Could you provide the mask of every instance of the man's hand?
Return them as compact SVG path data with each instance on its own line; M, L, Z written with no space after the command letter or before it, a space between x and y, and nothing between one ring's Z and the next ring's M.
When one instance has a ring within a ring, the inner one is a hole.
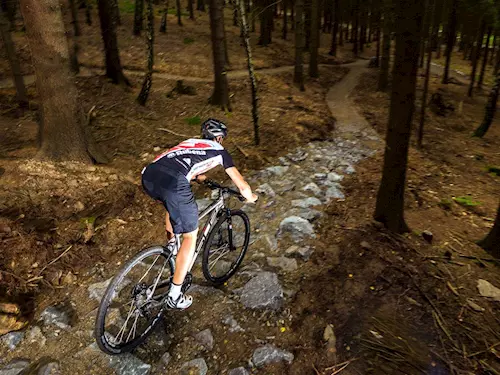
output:
M252 193L251 199L247 199L247 202L250 203L256 203L257 199L258 201L258 196L254 193Z

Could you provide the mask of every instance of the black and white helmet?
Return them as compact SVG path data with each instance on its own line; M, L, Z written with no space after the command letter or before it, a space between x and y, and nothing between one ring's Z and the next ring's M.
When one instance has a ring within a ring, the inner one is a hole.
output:
M220 136L224 138L227 136L228 130L226 125L222 122L218 120L211 118L202 123L201 129L202 137L206 139L214 139Z

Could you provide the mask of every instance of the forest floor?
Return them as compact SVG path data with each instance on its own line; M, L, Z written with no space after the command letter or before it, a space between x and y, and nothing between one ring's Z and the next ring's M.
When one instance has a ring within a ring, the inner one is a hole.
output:
M377 71L365 68L366 61L344 66L321 67L320 79L306 81L306 92L297 91L288 72L259 73L263 145L253 147L247 79L231 79L233 112L227 114L206 104L212 88L207 16L198 14L195 25L186 20L182 30L169 17L169 34L157 38L157 49L163 58L155 67L166 74L208 79L188 82L197 91L195 96L169 95L176 81L157 77L147 108L134 103L142 79L130 74L135 87L127 91L96 75L77 77L83 109L90 114L93 135L113 160L106 166L89 166L72 163L54 164L36 160L36 113L31 110L17 118L12 89L1 89L0 194L0 240L2 244L0 275L2 298L21 304L22 314L30 322L23 340L13 351L3 346L1 365L14 358L26 358L34 367L51 360L59 361L63 374L131 374L122 367L138 365L129 357L114 363L91 347L93 322L98 301L89 298L88 286L110 278L125 260L145 246L165 241L161 221L162 209L140 191L139 170L156 154L183 139L159 128L190 136L198 134L199 121L211 115L226 120L231 128L227 147L254 187L268 182L278 194L264 197L251 214L254 240L242 269L225 287L195 295L195 304L184 316L162 326L132 357L152 365L152 373L166 373L161 358L167 350L173 357L166 370L177 374L184 361L203 356L211 374L226 374L228 369L246 365L254 349L268 343L295 354L292 364L277 363L251 372L258 374L484 374L500 372L498 346L500 339L499 303L480 295L476 286L480 278L500 287L498 264L473 243L491 228L498 201L498 177L487 170L500 164L500 128L497 120L484 140L469 136L482 118L487 93L478 92L472 100L465 97L466 85L440 85L438 75L432 76L430 93L439 92L456 109L442 117L427 111L424 150L411 149L405 214L413 233L401 237L390 234L371 221L382 168L382 150L390 98L388 93L375 92ZM258 312L243 308L234 292L262 270L276 272L285 292L283 310ZM283 258L292 243L289 238L274 238L281 220L291 214L311 216L317 239L304 239L297 245L315 250L308 262L298 258L297 269L272 266L267 258ZM284 67L293 63L293 43L282 41L276 33L273 44L265 48L254 46L258 68ZM129 36L131 17L125 16L119 40L124 64L130 69L143 69L143 40ZM71 329L53 329L38 320L43 309L62 302L73 311ZM84 27L82 62L89 66L101 60L98 27ZM326 181L314 174L333 171L346 176L341 183L346 198L325 204ZM237 28L227 26L232 70L243 69L245 62ZM209 327L216 341L213 351L199 346L192 335ZM295 212L292 206L312 193L322 200L321 206ZM349 50L342 50L339 59L330 59L322 49L322 63L352 61ZM233 331L220 322L231 315L245 331ZM271 175L266 166L288 164L284 175ZM314 180L321 192L302 191L303 187ZM324 330L332 324L334 336L325 341ZM432 244L422 238L423 231L432 231ZM20 33L16 41L22 52L26 43ZM32 109L36 109L36 97L32 87ZM31 74L30 64L24 64L24 73ZM416 98L421 98L422 76ZM295 155L308 154L303 161ZM356 173L346 173L350 165Z

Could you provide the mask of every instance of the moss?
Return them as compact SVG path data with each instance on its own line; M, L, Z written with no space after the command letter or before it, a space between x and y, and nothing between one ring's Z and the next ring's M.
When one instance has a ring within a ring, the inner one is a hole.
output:
M196 41L192 38L190 37L186 37L183 39L183 43L186 44L191 44L195 42Z
M199 125L201 124L201 120L200 116L192 116L194 117L189 117L185 119L185 122L189 125Z
M119 3L119 7L120 13L134 13L135 11L135 2L132 0L120 0Z
M455 202L463 206L468 207L474 207L482 204L480 203L482 202L475 201L469 196L463 196L459 197L455 197L453 198Z
M488 173L489 173L496 176L500 176L500 167L494 166L488 166L486 169Z
M442 199L438 204L438 206L445 210L451 210L452 206L452 201L448 199L444 198L446 199Z

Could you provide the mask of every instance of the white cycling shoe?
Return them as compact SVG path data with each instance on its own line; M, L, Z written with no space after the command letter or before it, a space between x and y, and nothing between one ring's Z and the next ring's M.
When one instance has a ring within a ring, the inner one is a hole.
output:
M186 295L185 296L182 292L175 301L171 296L167 296L166 303L166 304L169 308L182 310L186 309L192 305L193 301L193 300L192 296Z

